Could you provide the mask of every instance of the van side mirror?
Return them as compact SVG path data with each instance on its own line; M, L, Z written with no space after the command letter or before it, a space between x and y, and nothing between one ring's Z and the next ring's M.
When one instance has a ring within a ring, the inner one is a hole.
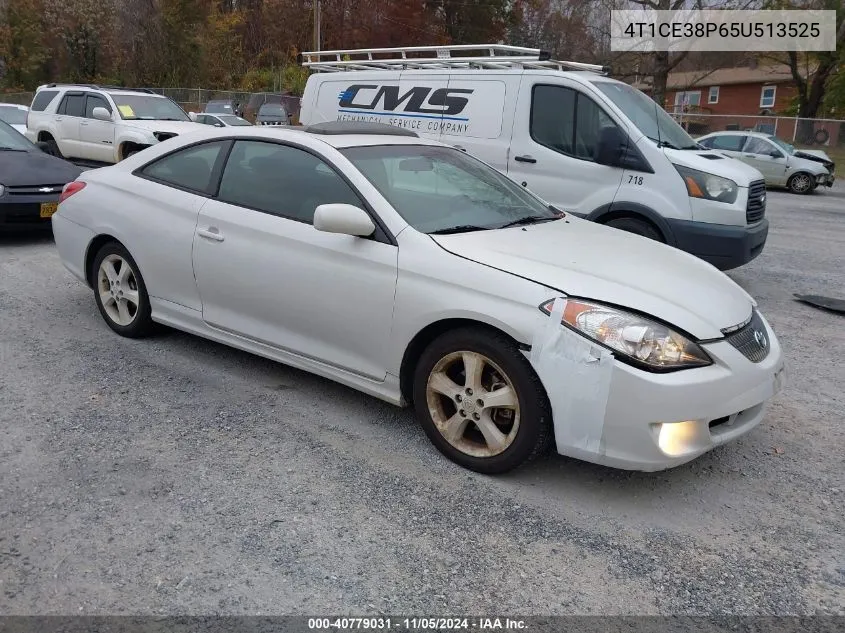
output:
M376 228L374 222L363 209L350 204L334 203L320 205L316 208L313 221L313 226L318 231L364 237L372 235Z
M622 166L623 162L623 158L627 147L627 140L620 130L615 126L608 126L601 129L597 151L595 159L597 163L609 166Z

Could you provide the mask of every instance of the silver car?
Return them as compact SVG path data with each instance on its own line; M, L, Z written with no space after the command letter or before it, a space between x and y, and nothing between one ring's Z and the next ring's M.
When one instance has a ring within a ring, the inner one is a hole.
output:
M834 164L823 151L811 150L800 150L770 134L756 132L726 131L712 133L697 139L701 145L742 161L758 169L763 175L767 185L786 187L795 193L810 193L820 185L830 187L834 181Z

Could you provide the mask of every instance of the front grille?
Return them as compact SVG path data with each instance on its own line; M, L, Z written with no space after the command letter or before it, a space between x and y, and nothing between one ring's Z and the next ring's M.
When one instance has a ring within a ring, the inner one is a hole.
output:
M10 186L6 188L6 194L11 196L22 195L35 195L46 196L52 194L60 194L64 185L62 184L48 184L46 185L22 186ZM43 189L48 189L51 191L43 191Z
M752 182L749 187L747 207L746 210L746 220L748 224L752 224L758 222L764 218L766 205L766 193L764 180Z
M748 323L738 328L727 328L721 331L725 334L725 340L737 349L747 358L756 364L766 358L770 349L770 343L766 328L758 312L754 310Z

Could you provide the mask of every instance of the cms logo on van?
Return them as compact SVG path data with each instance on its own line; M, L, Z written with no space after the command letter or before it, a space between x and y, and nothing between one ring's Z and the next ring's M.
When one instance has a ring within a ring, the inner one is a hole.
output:
M473 93L472 89L443 88L435 89L421 86L409 88L405 93L400 95L400 87L395 85L356 84L350 86L339 95L339 107L366 110L378 110L395 111L399 109L405 112L426 114L453 115L462 113L470 99L459 95Z

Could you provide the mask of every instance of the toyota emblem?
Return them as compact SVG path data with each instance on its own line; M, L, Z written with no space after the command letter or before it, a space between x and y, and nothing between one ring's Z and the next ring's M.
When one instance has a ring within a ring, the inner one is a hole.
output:
M758 330L754 330L754 338L757 343L761 349L765 349L768 343L766 337L764 333Z

